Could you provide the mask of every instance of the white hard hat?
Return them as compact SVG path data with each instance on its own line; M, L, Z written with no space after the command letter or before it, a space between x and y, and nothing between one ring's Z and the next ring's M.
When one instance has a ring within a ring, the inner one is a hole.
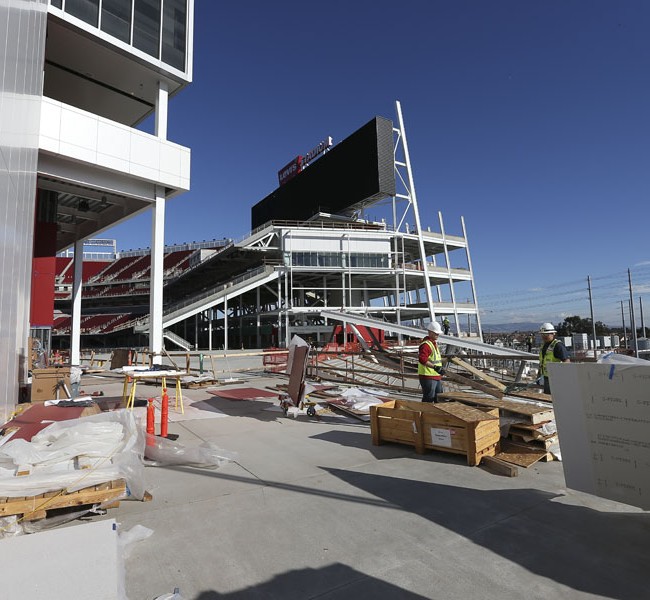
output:
M442 328L440 324L436 321L432 321L428 326L427 329L430 333L431 332L438 334L442 334Z
M556 329L555 328L550 322L546 322L541 325L539 331L540 333L545 334L552 333L556 333Z

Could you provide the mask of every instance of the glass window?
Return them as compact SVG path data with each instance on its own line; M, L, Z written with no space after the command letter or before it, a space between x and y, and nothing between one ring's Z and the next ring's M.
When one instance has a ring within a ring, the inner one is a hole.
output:
M187 17L186 0L165 0L163 8L162 56L162 61L182 71L185 71L186 33L186 21Z
M135 0L134 7L133 40L133 46L156 58L159 58L159 51L161 8L161 0Z
M99 7L99 0L67 0L65 6L65 11L89 24L97 27L98 23Z
M131 15L131 0L103 0L102 5L101 30L128 44L130 41Z
M62 0L51 0L51 5L58 8L62 8Z

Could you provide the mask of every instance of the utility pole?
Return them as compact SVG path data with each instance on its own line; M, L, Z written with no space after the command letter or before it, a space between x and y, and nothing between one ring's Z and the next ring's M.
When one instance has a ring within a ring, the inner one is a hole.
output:
M639 297L640 311L641 320L642 336L644 338L646 338L646 332L644 320L642 297L641 296Z
M587 279L588 284L589 300L591 317L592 325L593 341L594 347L593 346L594 355L594 359L598 360L597 359L597 345L595 323L594 318L592 296L590 276L588 276Z
M628 280L629 284L630 304L630 313L631 327L633 336L634 348L634 354L637 359L638 357L638 342L636 328L634 312L632 290L631 273L628 267Z
M624 315L623 302L622 300L620 301L621 307L621 312L623 331L623 338L625 346L626 350L628 346L627 343L627 336L625 320Z

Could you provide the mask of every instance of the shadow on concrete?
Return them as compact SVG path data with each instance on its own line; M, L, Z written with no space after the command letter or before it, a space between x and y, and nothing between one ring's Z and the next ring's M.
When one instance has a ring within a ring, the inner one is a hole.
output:
M201 592L194 600L247 600L254 599L301 600L305 598L342 599L356 598L354 600L427 600L424 596L410 592L394 585L369 576L340 563L336 563L319 569L302 569L280 574L263 583L225 594L212 591Z
M557 495L534 489L510 490L478 490L330 468L323 468L329 473L367 493L383 499L390 505L423 517L537 574L577 590L621 600L635 600L648 597L648 567L650 559L650 514L630 513L604 513L589 508L572 506L552 501Z
M201 410L217 410L229 416L254 418L261 421L295 420L291 414L285 415L280 407L277 399L232 400L210 395L208 398L198 401L193 401L192 406ZM348 415L334 414L330 415L322 414L317 417L310 417L304 413L298 415L297 420L304 423L314 423L358 426L364 428L369 432L369 424L358 420Z
M308 495L313 495L390 510L406 511L424 518L536 574L576 590L618 600L638 600L648 597L648 567L650 560L650 513L610 513L554 502L561 495L533 489L503 490L480 490L324 467L323 470L365 493L358 495L348 494L294 484L178 466L164 468ZM200 600L208 600L211 596L200 596ZM270 598L283 596L265 595Z
M191 405L201 410L212 410L216 409L229 416L236 417L245 417L254 418L261 421L274 421L280 418L285 418L283 412L266 410L274 406L279 407L277 401L261 400L231 400L222 398L215 396L212 396L197 402L196 401Z

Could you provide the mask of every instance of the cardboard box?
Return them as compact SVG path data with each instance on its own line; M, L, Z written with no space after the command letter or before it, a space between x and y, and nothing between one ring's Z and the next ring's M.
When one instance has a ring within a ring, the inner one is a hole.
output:
M413 445L417 453L424 453L425 448L466 455L469 466L478 465L482 456L494 456L499 450L500 435L498 409L488 409L472 407L455 402L432 404L413 401L395 400L383 404L370 407L372 440L376 446L384 442L394 442Z
M71 388L70 379L70 367L55 366L41 369L34 369L32 372L31 402L40 402L57 398L57 387L59 399L69 398L66 387L69 393ZM62 381L66 388L61 385Z

